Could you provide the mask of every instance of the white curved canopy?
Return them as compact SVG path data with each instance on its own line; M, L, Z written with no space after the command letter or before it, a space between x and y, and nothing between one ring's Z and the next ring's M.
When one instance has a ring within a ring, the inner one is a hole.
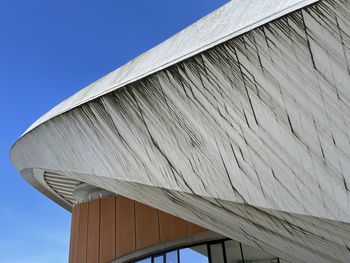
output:
M251 30L289 13L318 1L319 0L248 0L233 0L167 40L124 65L91 84L61 103L44 115L29 127L25 133L48 120L54 117L80 105L149 75L182 61L214 46L245 33Z
M232 1L168 40L84 89L56 107L31 126L12 148L11 159L23 176L35 187L67 209L74 205L73 188L81 182L113 192L147 204L249 245L257 247L292 262L349 262L350 254L350 73L350 1L341 0L306 1L237 0Z

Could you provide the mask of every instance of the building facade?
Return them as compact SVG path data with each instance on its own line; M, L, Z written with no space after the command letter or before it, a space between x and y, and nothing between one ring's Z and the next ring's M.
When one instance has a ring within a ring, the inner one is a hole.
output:
M74 206L72 213L72 223L69 262L112 262L117 263L122 262L145 263L174 263L181 262L196 263L258 262L275 263L283 261L277 257L260 250L247 246L194 224L159 210L119 195L115 196L110 196L82 202Z
M11 149L11 159L22 176L37 189L63 207L73 212L70 262L212 262L350 262L350 0L298 0L278 1L236 0L230 2L141 56L93 83L54 108L32 125L17 141Z

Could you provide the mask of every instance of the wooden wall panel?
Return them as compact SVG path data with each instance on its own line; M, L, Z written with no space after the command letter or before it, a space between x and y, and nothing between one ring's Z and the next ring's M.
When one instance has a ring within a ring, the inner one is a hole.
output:
M159 218L160 236L161 242L164 242L177 239L179 238L186 237L188 234L188 226L187 221L185 221L179 218L169 214L162 211L159 211Z
M80 217L79 222L79 226L78 241L79 239L78 246L78 263L86 263L87 250L88 230L88 203L82 203L80 206L80 213L79 217Z
M136 247L135 232L135 203L133 200L126 198L122 196L117 196L116 199L116 256L117 258L121 256L135 251Z
M188 227L189 231L189 235L192 235L207 231L208 231L208 230L198 225L188 222L189 226Z
M99 263L105 263L115 259L115 197L109 197L101 199L100 230L100 256Z
M158 215L158 210L135 201L136 231L136 249L138 250L147 247L151 246L160 242L159 226Z
M69 263L106 263L125 255L150 246L161 243L197 234L206 231L206 229L151 207L121 196L109 197L98 200L90 201L74 206L72 213L72 218Z
M69 263L78 263L78 247L79 241L78 237L79 233L80 207L79 206L75 206L72 211L71 235L70 240L70 248Z
M99 244L100 222L100 200L96 200L88 202L89 206L88 225L88 232L87 253L87 263L95 263L99 262Z

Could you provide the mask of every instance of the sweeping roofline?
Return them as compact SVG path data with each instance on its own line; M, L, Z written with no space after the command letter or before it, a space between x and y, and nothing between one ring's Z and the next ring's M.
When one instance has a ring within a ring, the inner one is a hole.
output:
M59 115L101 96L170 66L211 48L212 47L243 34L251 30L294 11L319 1L320 0L281 0L276 2L276 0L233 0L176 34L172 37L115 70L84 88L55 107L41 117L28 128L21 137L41 124Z

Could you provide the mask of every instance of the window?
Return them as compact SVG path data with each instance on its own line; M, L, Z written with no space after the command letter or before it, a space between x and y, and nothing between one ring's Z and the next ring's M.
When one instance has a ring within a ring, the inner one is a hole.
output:
M206 243L187 247L183 247L163 252L141 260L133 261L135 263L245 263L280 263L279 258L271 255L265 252L248 246L235 241L226 239L227 240L210 241Z
M178 257L177 250L176 250L174 251L173 251L166 253L166 263L178 263Z
M153 258L153 263L164 263L164 255L159 255L161 256L157 256Z
M210 254L211 262L214 263L225 263L224 256L223 244L221 243L217 243L215 244L211 244L210 247Z
M180 262L183 263L208 263L208 254L207 245L198 245L200 246L195 246L187 248L181 249L180 250Z
M151 258L147 258L139 261L136 262L139 263L151 263Z
M227 263L234 263L243 262L242 259L241 251L240 247L240 243L237 242L232 240L228 240L224 242L225 246L225 250L227 259Z

